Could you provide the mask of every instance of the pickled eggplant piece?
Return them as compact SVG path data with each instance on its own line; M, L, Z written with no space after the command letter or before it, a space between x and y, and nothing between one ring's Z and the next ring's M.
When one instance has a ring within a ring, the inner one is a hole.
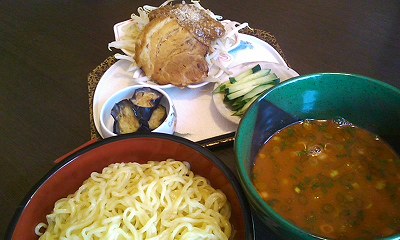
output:
M157 107L161 100L163 96L161 93L151 88L147 87L142 87L144 88L137 89L130 100L137 106L147 108L153 108Z
M155 108L153 107L141 107L134 105L134 109L136 113L137 117L145 122L149 121L150 118Z
M131 133L139 131L142 127L142 124L139 118L138 118L134 109L134 106L132 102L126 99L123 100L115 104L111 111L111 114L114 119L113 132L116 134L122 134Z
M150 130L153 130L160 126L166 118L167 114L166 108L160 104L153 112L148 122L148 127L149 125Z
M148 87L141 87L143 88L136 89L131 98L123 100L115 104L111 111L111 114L114 119L113 131L115 134L138 133L148 133L160 126L166 118L167 114L166 108L160 104L163 97L163 95L158 91Z
M151 117L154 110L155 109L156 109L160 102L163 96L161 93L153 89L146 87L142 87L144 88L137 89L133 95L131 99L132 102L135 106L135 110L138 117L139 118L147 122L150 118Z

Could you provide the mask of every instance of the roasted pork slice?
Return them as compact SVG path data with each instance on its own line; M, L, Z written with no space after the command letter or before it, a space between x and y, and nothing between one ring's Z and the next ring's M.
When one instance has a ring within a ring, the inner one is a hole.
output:
M225 32L225 30L222 24L211 17L206 11L195 6L190 4L176 4L174 5L168 5L152 11L149 15L149 19L152 20L158 18L171 17L177 20L178 24L193 34L194 37L205 45L210 46L212 41L223 36Z
M208 71L208 66L205 57L209 48L197 39L185 28L178 24L177 19L170 17L162 17L160 16L152 20L145 28L140 37L135 50L135 61L143 70L147 76L160 85L171 84L181 87L202 82L207 75Z

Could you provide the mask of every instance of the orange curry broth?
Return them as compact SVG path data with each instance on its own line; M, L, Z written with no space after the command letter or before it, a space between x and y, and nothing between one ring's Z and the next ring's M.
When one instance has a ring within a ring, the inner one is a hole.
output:
M274 135L263 147L257 157L253 171L253 181L256 188L264 200L279 214L299 227L319 236L337 239L370 239L388 236L400 232L400 160L392 148L370 132L352 125L338 125L336 121L330 120L305 120L283 129Z

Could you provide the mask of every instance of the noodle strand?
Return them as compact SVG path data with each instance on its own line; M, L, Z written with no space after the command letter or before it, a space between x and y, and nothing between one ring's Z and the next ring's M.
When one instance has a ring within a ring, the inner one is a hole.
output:
M100 173L94 172L75 193L57 201L51 214L47 215L47 223L39 223L35 229L35 233L42 239L156 239L229 239L232 234L232 227L229 221L231 210L225 195L219 190L214 189L205 178L194 174L188 167L187 163L170 159L160 162L149 162L145 164L131 163L118 163L109 165Z

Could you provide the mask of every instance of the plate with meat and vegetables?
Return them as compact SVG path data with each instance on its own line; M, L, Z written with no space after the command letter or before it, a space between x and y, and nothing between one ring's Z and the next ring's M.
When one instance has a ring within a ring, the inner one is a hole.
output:
M248 24L225 19L209 10L202 7L199 2L195 1L188 3L183 2L176 4L168 1L157 7L146 5L138 8L137 13L132 14L130 19L122 21L114 25L115 40L109 43L108 48L117 52L114 56L117 60L102 75L96 87L93 99L93 118L95 127L99 131L99 118L100 110L106 99L116 92L126 87L139 84L152 85L165 90L174 103L177 113L177 119L176 134L194 141L200 141L236 132L237 124L235 118L222 100L218 98L219 94L213 94L214 86L222 83L232 77L232 73L256 63L271 66L272 72L279 70L276 74L283 80L298 75L295 71L289 68L283 58L275 48L260 38L241 32L249 27Z
M220 114L233 123L238 124L241 118L246 111L257 98L265 92L283 81L300 75L298 73L286 65L268 62L253 62L251 63L241 64L231 69L230 75L225 75L222 77L225 81L221 83L216 83L213 92L213 101Z

